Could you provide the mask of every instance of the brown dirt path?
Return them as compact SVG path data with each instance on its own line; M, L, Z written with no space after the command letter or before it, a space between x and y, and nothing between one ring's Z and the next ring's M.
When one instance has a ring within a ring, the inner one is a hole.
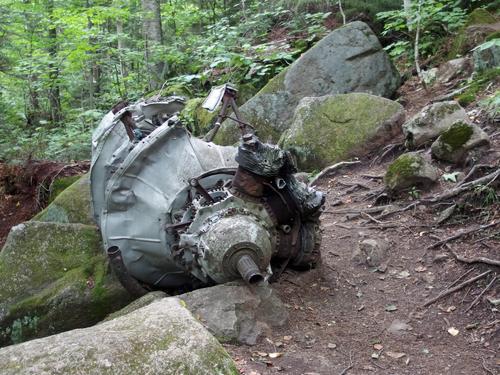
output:
M366 216L324 213L322 217L323 238L322 247L322 266L318 269L303 273L287 271L273 287L280 293L290 312L289 323L253 347L225 345L239 365L242 374L372 374L451 374L455 375L496 374L500 372L500 318L498 309L486 299L500 298L500 282L496 282L484 295L476 306L466 313L467 308L492 279L494 273L500 274L500 267L456 262L446 247L425 250L427 246L467 228L500 220L500 205L496 203L485 210L478 208L471 211L476 216L471 219L458 215L441 225L435 223L441 207L418 205L415 209L380 220L395 226L386 229ZM341 172L320 182L320 189L328 193L326 211L350 209L354 211L372 206L373 200L370 194L383 188L382 179L364 177L365 174L382 176L388 163L370 167L370 160L365 160L361 165ZM480 255L496 259L500 258L500 225L450 243L450 249L468 257ZM380 269L352 262L352 253L360 240L366 238L389 241L389 250ZM421 307L426 300L435 296L466 272L470 272L463 281L486 270L491 270L492 274L426 308ZM440 182L436 188L422 196L429 196L451 187L452 183ZM403 208L413 202L407 194L392 204ZM487 162L499 164L500 152L486 154ZM352 189L351 184L358 182L367 188ZM447 331L452 327L459 331L455 337ZM492 146L493 150L500 148L498 138ZM280 353L278 358L270 358L268 353ZM496 236L482 240L486 236L495 232Z

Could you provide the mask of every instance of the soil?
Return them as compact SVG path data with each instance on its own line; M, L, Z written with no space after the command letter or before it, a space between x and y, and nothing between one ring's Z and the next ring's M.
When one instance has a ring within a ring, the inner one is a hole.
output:
M9 164L0 162L0 249L2 248L11 227L22 222L30 219L38 212L45 207L51 195L53 182L58 178L79 175L87 172L89 168L89 161L82 161L72 164L50 161L30 160L22 164Z
M250 375L267 374L419 374L500 374L500 326L499 307L491 303L500 298L500 281L492 279L500 272L500 267L480 263L468 264L454 259L453 253L469 258L480 256L498 260L500 253L500 201L486 205L486 196L469 193L432 205L419 204L416 200L428 198L453 187L456 183L441 181L430 191L407 192L392 200L380 203L402 208L417 202L413 209L376 220L377 213L358 213L374 207L376 196L384 190L382 177L391 161L403 151L394 147L395 152L380 159L383 150L362 160L360 164L349 167L319 181L318 189L327 193L327 200L322 219L322 264L317 269L302 273L287 270L273 286L281 296L289 311L289 320L286 326L276 329L254 346L225 345L237 363L242 374ZM364 238L388 243L388 250L378 267L361 264L353 260L353 252ZM475 163L493 165L472 178L476 178L500 166L500 136L495 134L489 150L475 155ZM420 94L418 101L410 99L414 94L411 80L404 87L410 115L428 103L436 93ZM446 290L488 270L490 274L424 308L425 302ZM490 223L498 224L452 241L446 245L428 249L430 245L462 231ZM498 127L485 119L475 108L468 108L470 115L491 135ZM460 209L446 221L438 225L439 214L453 203L458 203ZM462 168L441 166L444 170L469 172L472 162ZM470 304L492 283L471 309ZM500 181L490 186L498 192Z

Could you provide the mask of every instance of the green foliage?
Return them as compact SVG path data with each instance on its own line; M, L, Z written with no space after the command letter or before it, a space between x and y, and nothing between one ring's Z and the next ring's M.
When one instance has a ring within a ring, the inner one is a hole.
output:
M485 70L473 76L470 82L467 83L467 89L463 93L459 95L455 98L462 106L466 106L475 101L478 94L491 82L496 79L500 76L500 68L491 69ZM490 102L485 104L495 112L495 108L498 114L498 98L496 100L494 95ZM495 103L497 103L497 106L495 107Z
M459 1L453 0L416 0L411 2L411 7L407 9L402 8L397 10L382 12L377 14L378 19L384 22L384 30L382 34L393 38L394 42L387 46L386 49L392 57L408 61L412 61L414 56L416 29L420 29L419 49L421 56L425 57L433 55L440 48L443 38L459 30L466 22L466 14L465 10L459 7Z

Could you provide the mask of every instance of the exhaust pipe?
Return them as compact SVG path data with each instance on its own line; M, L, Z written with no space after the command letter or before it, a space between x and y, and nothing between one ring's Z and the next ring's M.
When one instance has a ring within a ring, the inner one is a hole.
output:
M260 271L258 267L252 258L248 255L244 255L236 262L236 267L238 271L242 277L244 281L251 285L253 285L263 281L264 277Z

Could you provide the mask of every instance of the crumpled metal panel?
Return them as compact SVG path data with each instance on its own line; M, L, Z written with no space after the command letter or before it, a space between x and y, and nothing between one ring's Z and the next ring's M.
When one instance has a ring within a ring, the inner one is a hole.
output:
M105 190L105 203L101 219L101 228L105 249L115 245L121 249L125 265L130 274L136 278L151 285L174 287L183 285L189 281L189 276L172 261L170 247L173 242L165 230L165 224L171 224L170 211L176 195L189 184L189 180L211 170L223 167L236 167L235 157L236 148L229 146L223 147L192 137L184 127L162 125L137 144L110 179Z
M102 120L94 132L92 138L92 159L90 175L91 183L92 211L94 218L99 225L100 223L100 215L101 211L104 206L104 196L105 188L111 176L125 158L132 146L129 140L122 122L110 111Z

